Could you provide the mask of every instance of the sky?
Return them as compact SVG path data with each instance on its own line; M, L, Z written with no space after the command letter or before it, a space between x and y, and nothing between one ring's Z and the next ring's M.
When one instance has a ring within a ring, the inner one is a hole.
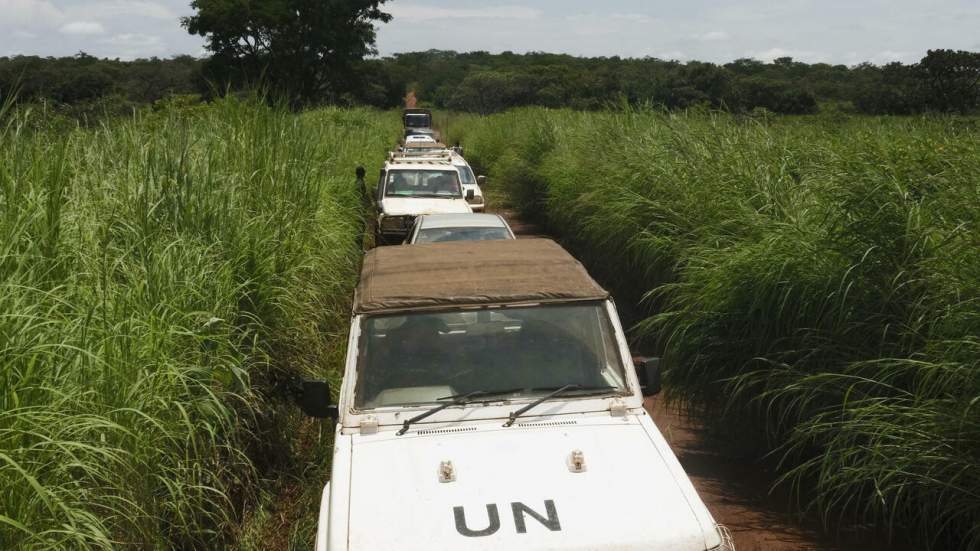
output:
M395 19L379 28L377 45L381 54L432 49L502 52L546 51L588 56L654 57L669 59L725 62L746 56L766 61L786 55L802 61L853 65L865 61L881 64L892 61L917 62L929 49L946 48L980 51L980 0L636 0L541 0L521 2L485 0L390 0L384 7ZM25 55L62 56L84 51L94 56L126 59L183 54L205 55L203 38L187 34L179 25L179 17L190 14L189 0L0 0L0 56Z

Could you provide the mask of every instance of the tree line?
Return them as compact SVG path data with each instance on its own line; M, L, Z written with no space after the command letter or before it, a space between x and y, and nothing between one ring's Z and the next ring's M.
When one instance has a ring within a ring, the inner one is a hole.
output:
M59 58L28 56L0 57L0 96L16 93L19 100L80 108L97 104L116 111L189 93L205 100L217 95L258 87L278 97L287 97L295 105L324 104L370 105L383 108L398 107L407 90L414 90L423 105L486 114L526 105L596 110L623 103L659 105L672 110L700 106L744 112L762 109L782 114L811 114L823 109L850 110L859 113L905 115L927 112L971 113L980 110L980 53L932 49L919 63L851 66L801 62L785 56L768 63L744 58L723 64L643 58L597 57L589 58L543 53L425 51L371 58L371 48L361 48L304 78L304 67L317 66L316 58L294 59L285 54L269 67L261 64L262 56L250 59L248 52L233 50L242 46L232 35L213 47L214 55L206 58L181 57L127 61L95 58L85 53Z

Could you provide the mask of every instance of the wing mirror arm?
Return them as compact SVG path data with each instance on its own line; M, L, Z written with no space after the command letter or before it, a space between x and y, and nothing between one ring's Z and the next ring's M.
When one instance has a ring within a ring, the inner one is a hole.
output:
M640 385L642 396L646 397L658 394L662 390L661 375L661 363L659 357L634 357L634 364Z
M339 416L338 406L330 403L330 387L328 381L316 380L302 380L297 399L299 405L304 414L311 417L321 419L330 419L336 422Z

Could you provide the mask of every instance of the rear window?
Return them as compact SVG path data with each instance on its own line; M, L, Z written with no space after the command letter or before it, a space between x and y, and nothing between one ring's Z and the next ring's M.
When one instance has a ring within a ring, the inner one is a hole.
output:
M459 228L433 228L420 230L415 242L418 243L425 243L455 241L472 241L503 240L512 238L506 228L498 227L463 227Z

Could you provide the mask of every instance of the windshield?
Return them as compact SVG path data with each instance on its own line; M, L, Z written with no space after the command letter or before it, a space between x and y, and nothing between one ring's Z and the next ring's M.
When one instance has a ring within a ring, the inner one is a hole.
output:
M463 185L477 185L476 179L473 173L471 168L468 166L457 166L459 174L461 180Z
M459 227L457 228L438 228L424 229L420 230L415 241L417 243L423 243L453 241L474 241L511 239L512 237L506 228L498 227Z
M429 115L425 114L406 114L404 121L404 125L410 127L429 127Z
M610 387L609 393L625 392L624 373L612 327L602 303L590 303L569 305L546 305L432 313L414 313L363 318L359 350L355 407L366 409L389 406L436 403L439 398L471 392L519 389L504 397L539 396L564 385L573 384L587 388Z
M388 182L385 195L390 196L433 197L458 198L462 195L457 172L448 170L400 170L389 172Z

